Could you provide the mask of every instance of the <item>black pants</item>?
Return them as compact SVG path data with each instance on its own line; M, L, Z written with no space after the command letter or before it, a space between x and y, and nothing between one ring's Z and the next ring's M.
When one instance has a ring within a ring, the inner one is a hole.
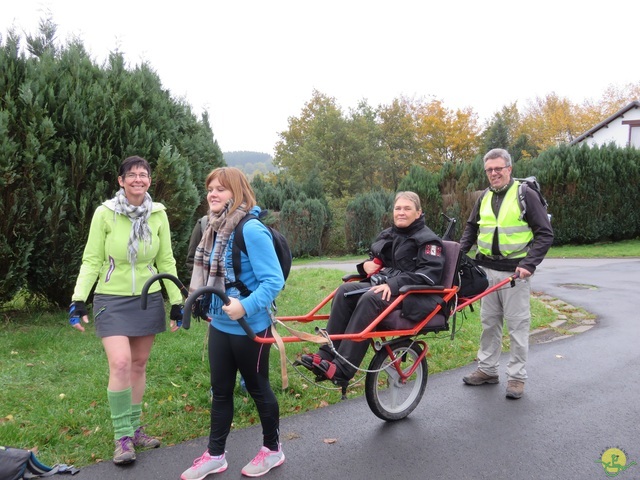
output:
M330 316L327 325L327 333L332 334L351 334L358 333L365 329L391 302L383 300L381 294L376 294L369 292L359 295L344 296L344 293L372 286L367 282L350 282L342 284L339 288L333 300ZM358 342L349 340L334 341L334 346L339 354L355 366L359 366L365 356L370 343L368 340ZM324 345L320 349L319 354L323 359L333 361L341 372L344 378L351 379L355 374L357 370L338 357L334 358L333 354L328 346Z
M272 450L279 450L279 405L269 383L269 354L271 344L261 344L244 335L230 335L210 326L208 346L213 395L211 409L211 423L208 450L210 455L217 456L224 453L226 441L233 420L234 406L234 390L238 370L244 379L248 391L255 403L261 422L263 433L263 445ZM270 328L257 334L258 337L270 337Z

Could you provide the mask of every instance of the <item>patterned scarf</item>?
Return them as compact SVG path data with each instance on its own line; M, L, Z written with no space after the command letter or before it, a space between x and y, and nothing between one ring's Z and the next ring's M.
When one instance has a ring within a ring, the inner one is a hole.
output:
M135 266L140 242L142 241L146 252L147 246L150 246L152 240L151 231L148 224L148 220L152 211L152 200L149 194L145 192L145 196L142 205L138 206L130 205L125 195L124 190L121 188L112 200L115 213L127 216L132 223L132 227L127 245L128 251L128 259L132 266Z
M225 292L225 278L226 274L224 254L230 237L235 228L243 217L247 214L246 204L242 203L235 211L229 214L229 209L234 200L230 199L219 214L209 213L209 223L195 252L193 272L189 289L190 293L205 285L215 287L221 291Z

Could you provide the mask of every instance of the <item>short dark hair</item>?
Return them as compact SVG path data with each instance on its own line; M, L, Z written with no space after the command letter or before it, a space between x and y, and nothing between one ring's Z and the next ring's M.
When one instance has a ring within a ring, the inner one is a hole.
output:
M151 173L151 169L150 165L147 160L141 157L137 156L130 156L123 160L119 168L118 176L122 177L134 167L142 167L146 169L150 177Z

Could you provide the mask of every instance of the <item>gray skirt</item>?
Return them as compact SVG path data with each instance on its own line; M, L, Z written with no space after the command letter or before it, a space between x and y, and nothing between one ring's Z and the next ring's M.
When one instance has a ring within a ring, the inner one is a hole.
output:
M164 302L161 291L147 295L147 310L142 310L140 296L126 296L95 294L93 301L93 311L96 333L97 337L122 336L131 337L153 335L166 331L166 320Z

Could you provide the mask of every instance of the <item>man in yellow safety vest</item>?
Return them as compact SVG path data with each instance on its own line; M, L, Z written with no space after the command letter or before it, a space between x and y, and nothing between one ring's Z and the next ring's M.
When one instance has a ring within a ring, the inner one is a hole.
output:
M496 148L484 155L484 168L491 186L477 201L468 219L460 242L462 252L466 253L477 243L476 263L486 271L490 287L512 274L517 274L518 278L513 288L503 288L484 297L481 301L481 320L483 329L480 340L477 370L463 378L465 385L499 384L498 368L502 345L503 323L506 319L510 340L510 357L507 367L507 398L518 399L522 397L527 374L525 367L528 353L530 322L530 278L553 243L553 232L546 209L537 193L532 189L524 189L526 210L522 216L522 206L518 199L519 182L511 177L512 163L510 154L506 150Z

